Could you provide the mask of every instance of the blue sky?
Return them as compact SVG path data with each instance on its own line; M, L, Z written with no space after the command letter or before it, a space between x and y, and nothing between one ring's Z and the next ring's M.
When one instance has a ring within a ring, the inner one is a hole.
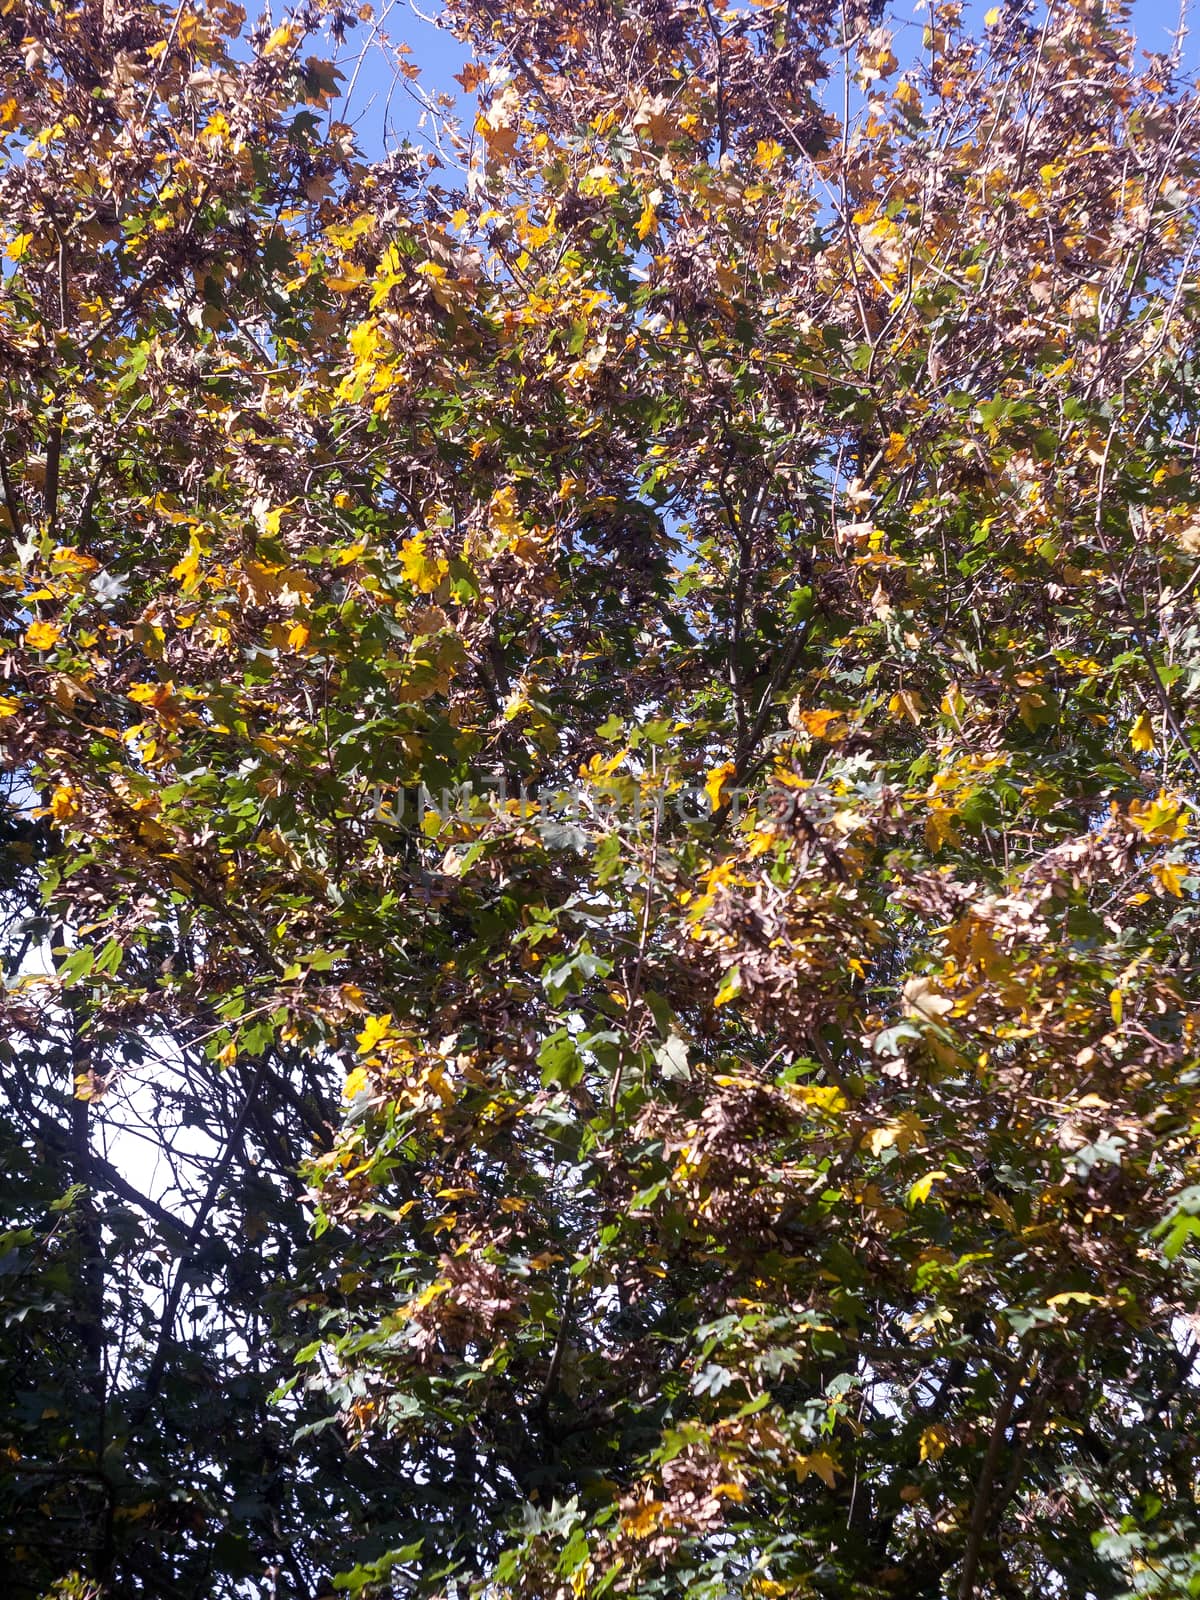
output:
M395 53L380 49L370 24L348 35L341 65L348 81L354 80L348 116L358 129L364 148L373 155L407 138L422 140L422 109L417 94L391 66ZM436 0L416 11L404 0L383 7L375 0L383 21L383 29L392 45L407 44L410 53L404 59L421 70L417 85L431 97L440 92L455 95L465 116L467 99L454 77L467 61L467 51L446 31L430 20L441 8Z

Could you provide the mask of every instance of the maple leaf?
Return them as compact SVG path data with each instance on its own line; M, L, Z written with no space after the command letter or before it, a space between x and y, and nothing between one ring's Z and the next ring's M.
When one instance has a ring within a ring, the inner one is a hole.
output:
M1187 863L1177 862L1155 862L1151 869L1156 880L1165 892L1175 897L1182 897L1184 884L1191 869Z
M833 1455L826 1449L820 1448L809 1453L794 1457L790 1463L791 1469L798 1481L802 1483L810 1476L815 1475L831 1490L836 1487L836 1474L843 1471Z
M938 1461L945 1451L950 1437L948 1429L942 1424L932 1424L922 1430L919 1445L920 1461Z
M490 156L502 161L508 160L514 155L518 138L521 109L519 92L514 84L509 84L491 102L486 111L479 114L475 122L475 129L483 139Z
M299 30L293 23L285 22L274 28L262 46L262 54L267 57L288 52L299 37Z
M948 1174L941 1169L924 1174L909 1187L907 1203L910 1208L927 1203L931 1196L934 1183L947 1180Z
M704 785L704 790L714 811L718 810L724 803L728 792L730 780L736 775L736 764L732 761L725 761L713 769L707 774Z
M428 535L420 533L405 541L401 548L402 569L406 579L421 593L430 593L437 589L448 574L449 566L444 558L432 555L427 550Z
M48 808L50 814L57 823L72 822L82 814L82 796L78 787L71 785L59 785L52 793Z
M1145 802L1135 801L1131 802L1128 809L1128 820L1131 826L1151 843L1174 843L1183 839L1187 832L1187 821L1179 798L1161 789L1156 798Z
M390 1013L368 1016L357 1038L359 1054L369 1054L381 1044L392 1037L393 1018Z
M1149 715L1145 712L1141 712L1130 730L1130 742L1135 750L1141 753L1148 753L1154 750L1155 742L1152 724Z

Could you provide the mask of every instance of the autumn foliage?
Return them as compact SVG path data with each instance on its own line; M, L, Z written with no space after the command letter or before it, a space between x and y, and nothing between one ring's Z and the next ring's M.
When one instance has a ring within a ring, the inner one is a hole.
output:
M344 97L361 50L425 93L372 14L317 2L252 25L233 0L0 0L0 735L7 779L0 825L0 1562L15 1600L377 1597L945 1600L1200 1595L1196 1354L1200 1353L1200 726L1199 99L1177 56L1145 53L1111 0L998 5L970 28L952 2L915 24L857 0L449 0L442 21L468 51L456 108L429 87L425 143L390 148Z

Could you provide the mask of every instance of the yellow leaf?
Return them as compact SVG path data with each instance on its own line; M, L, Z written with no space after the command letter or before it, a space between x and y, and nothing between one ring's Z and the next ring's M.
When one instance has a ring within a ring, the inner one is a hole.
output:
M997 26L1000 21L1002 13L1002 6L994 6L987 11L984 18L985 26L989 28Z
M714 999L714 1006L722 1006L741 994L741 981L740 970L735 967L727 973Z
M920 1460L923 1462L927 1460L936 1461L942 1456L949 1441L948 1429L943 1424L933 1424L923 1430L920 1436Z
M656 1500L651 1500L643 1503L636 1511L622 1519L622 1530L634 1538L645 1538L660 1525L664 1502Z
M1161 789L1155 800L1144 802L1134 801L1129 804L1128 815L1129 823L1146 837L1149 842L1165 844L1181 841L1186 835L1187 825L1178 798Z
M475 129L482 137L490 154L505 160L515 152L520 114L520 98L515 85L509 84L491 104L486 113L482 113L476 118Z
M822 1448L805 1455L795 1457L791 1463L791 1468L801 1484L809 1475L817 1475L829 1489L835 1488L835 1474L843 1470L838 1464L830 1452Z
M324 281L326 287L338 293L350 293L363 285L366 276L365 268L355 263L345 262L338 273L327 276Z
M72 820L81 814L81 791L74 785L61 785L55 789L50 799L49 812L56 822L64 822Z
M1176 897L1182 898L1183 892L1182 885L1189 871L1187 864L1172 862L1155 862L1151 869L1154 877L1165 892Z
M7 695L0 695L0 718L6 718L15 715L21 708L21 703L16 699Z
M367 1073L364 1067L360 1066L351 1070L346 1077L343 1092L345 1100L352 1101L368 1086L369 1081Z
M263 517L262 524L264 533L271 538L276 538L280 534L283 518L291 513L292 507L288 505L281 505L269 508Z
M725 801L729 781L737 771L734 761L726 761L709 772L704 785L704 789L714 811L718 810Z
M657 214L656 207L662 197L661 191L655 189L645 199L635 230L639 239L645 240L648 236L657 227Z
M206 121L205 125L197 135L198 139L205 144L216 145L230 136L231 132L230 125L222 112L217 111ZM168 226L170 221L168 217Z
M919 91L906 77L898 85L894 93L895 101L905 108L916 108L920 106L921 100Z
M915 691L900 689L889 699L889 711L896 717L903 717L915 725L920 723L924 709L923 700Z
M805 710L797 699L788 709L788 724L798 731L807 732L811 737L826 740L831 743L837 743L846 736L845 713L839 709Z
M275 28L263 46L263 56L269 56L285 51L291 47L297 35L297 31L292 24L284 23Z
M1130 731L1130 742L1134 749L1142 753L1148 753L1154 750L1155 742L1150 716L1144 711L1137 718Z
M488 517L490 526L500 535L510 540L519 536L523 526L516 504L515 491L513 485L505 485L494 492L488 505Z
M949 1176L944 1170L937 1170L926 1174L916 1180L910 1188L907 1203L910 1209L917 1205L928 1202L935 1182L944 1180Z
M16 236L7 247L6 254L11 261L18 262L24 257L33 241L33 233L25 232Z
M368 1016L361 1032L356 1036L360 1054L366 1055L372 1052L378 1044L390 1035L393 1018L391 1013Z
M895 1146L903 1155L916 1143L924 1144L924 1129L920 1117L913 1112L905 1112L895 1120L872 1130L868 1137L867 1142L872 1155L879 1156L885 1149Z
M382 336L377 322L373 319L367 319L356 324L351 330L348 336L349 347L357 367L368 367L382 349Z
M178 707L176 703L175 687L173 681L163 681L133 683L127 691L127 696L133 703L144 706L162 715L164 720L169 723L178 723Z
M830 1115L838 1115L847 1109L848 1101L837 1087L809 1085L793 1085L788 1087L790 1093L806 1105Z
M406 579L421 592L426 593L436 590L449 571L448 563L442 557L435 557L427 553L426 536L422 531L402 544L400 552L403 572Z
M61 636L61 630L57 625L41 621L35 621L28 626L25 633L25 641L34 649L50 649L55 645Z
M171 577L180 583L185 594L193 593L198 586L198 575L199 563L205 552L199 542L193 537L187 554L171 569Z

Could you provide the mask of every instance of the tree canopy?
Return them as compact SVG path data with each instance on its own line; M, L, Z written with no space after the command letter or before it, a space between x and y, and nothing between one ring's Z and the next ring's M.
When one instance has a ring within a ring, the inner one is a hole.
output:
M0 734L6 777L0 820L0 1556L14 1600L370 1600L1155 1598L1200 1594L1200 1151L1200 725L1199 96L1175 53L1143 52L1114 0L1002 3L975 20L940 2L917 25L869 0L448 0L441 20L467 51L457 109L381 31L388 18L318 0L252 24L236 0L0 0ZM426 139L386 149L347 93L372 52L425 104Z

